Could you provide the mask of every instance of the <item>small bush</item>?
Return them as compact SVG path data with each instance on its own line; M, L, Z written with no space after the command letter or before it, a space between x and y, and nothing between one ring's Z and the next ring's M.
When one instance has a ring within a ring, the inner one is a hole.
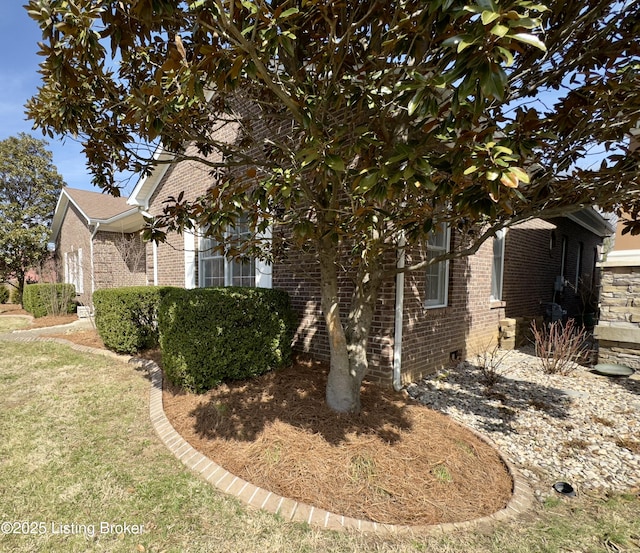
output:
M6 286L0 284L0 304L4 304L8 302L9 301L10 293Z
M25 286L22 295L22 302L23 308L37 318L50 315L59 315L73 313L76 308L76 293L74 285L70 284L53 284L45 283L43 284L30 284Z
M165 287L136 286L96 290L93 295L96 329L106 348L119 353L133 354L143 350L157 347L159 343L158 334L157 317L158 307L162 294L170 288Z
M201 393L214 387L226 380L239 380L259 375L276 368L284 366L289 362L294 325L294 318L286 292L268 289L227 287L189 290L173 289L162 298L159 311L160 342L164 369L169 380L191 391Z
M539 328L534 321L531 328L534 337L535 351L541 362L545 374L555 374L568 375L575 369L576 365L588 358L591 350L585 329L576 325L574 319L569 319L566 324L559 320Z
M512 350L501 350L498 341L490 340L485 346L479 349L475 356L474 363L480 369L482 382L489 391L495 386L508 371L508 368L504 368L503 364L507 358L512 352Z

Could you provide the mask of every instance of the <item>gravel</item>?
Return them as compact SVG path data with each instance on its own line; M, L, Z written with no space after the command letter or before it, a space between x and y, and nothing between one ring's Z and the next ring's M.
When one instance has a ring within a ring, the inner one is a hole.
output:
M637 374L630 378L613 378L598 376L579 366L567 376L544 374L538 359L529 351L513 351L506 354L498 370L500 377L492 387L483 384L483 371L467 361L448 371L441 371L407 387L408 394L417 401L446 414L461 423L475 429L492 440L505 457L515 465L533 488L537 497L542 500L554 493L552 487L555 482L562 481L570 483L578 493L582 490L602 490L625 491L640 487L640 379Z

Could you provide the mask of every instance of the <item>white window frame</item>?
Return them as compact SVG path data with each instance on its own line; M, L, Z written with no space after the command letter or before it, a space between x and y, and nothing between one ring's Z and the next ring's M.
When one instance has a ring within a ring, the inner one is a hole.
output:
M446 307L448 303L449 273L449 260L445 260L428 266L425 272L425 292L424 309L430 309ZM450 228L448 224L442 223L437 230L431 232L427 245L427 257L434 257L448 253L450 250ZM436 286L437 294L431 297L428 296L430 287L428 282L430 278L437 278Z
M249 262L240 263L236 260L228 258L222 253L211 251L215 244L212 239L205 236L202 232L199 240L198 263L198 283L201 288L208 287L205 280L204 262L211 260L221 260L223 271L222 280L215 286L234 286L271 288L271 270L270 266L254 258L250 259ZM237 275L237 268L247 267L247 263L250 268L250 274ZM229 236L242 232L241 227L230 228L226 235ZM266 233L266 238L270 238L270 234Z
M493 242L492 268L491 275L491 290L490 301L502 301L503 295L504 267L504 258L506 238L506 229L501 229L496 232Z
M66 283L74 285L76 294L80 294L84 293L83 279L84 280L82 261L82 248L78 248L77 250L73 250L69 252L64 252L64 279Z

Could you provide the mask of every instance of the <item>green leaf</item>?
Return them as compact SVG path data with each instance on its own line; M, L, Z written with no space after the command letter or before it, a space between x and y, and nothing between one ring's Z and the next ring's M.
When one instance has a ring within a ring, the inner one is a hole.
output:
M493 181L497 179L500 175L500 173L499 172L490 170L485 173L486 178L490 181Z
M510 36L516 40L531 45L543 51L548 51L545 45L537 36L526 33L518 33Z
M470 46L475 42L473 41L469 41L469 42L465 39L461 39L457 46L457 53L460 53Z
M421 104L424 93L424 89L419 89L415 94L409 102L408 107L408 116L412 116Z
M494 35L500 37L504 37L508 33L510 29L506 26L501 24L497 24L491 29L490 33Z
M326 165L336 172L343 172L346 170L344 161L337 155L333 154L326 154L325 159Z
M241 4L248 10L253 14L256 14L258 11L258 7L256 3L248 0L241 0Z
M280 15L280 19L284 19L291 16L292 15L299 13L299 9L294 7L286 10Z
M513 150L504 146L496 146L494 149L495 152L511 155L513 154Z
M478 170L478 168L476 165L472 165L465 170L463 174L466 175L472 174Z
M481 18L483 25L488 25L494 21L500 18L500 14L492 11L486 10L481 13Z
M360 193L365 193L375 185L378 181L378 174L377 170L372 172L364 175L359 181L357 186L356 191Z
M452 47L457 46L462 41L462 37L458 35L447 38L442 43L443 48L444 47Z
M515 175L518 179L524 183L528 184L530 182L530 178L528 174L522 169L518 167L510 167L510 172Z

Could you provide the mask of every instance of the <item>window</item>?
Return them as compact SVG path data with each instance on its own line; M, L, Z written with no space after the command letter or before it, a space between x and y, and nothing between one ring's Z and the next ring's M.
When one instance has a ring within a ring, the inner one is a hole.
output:
M425 281L425 308L430 308L443 307L447 305L448 297L449 261L442 261L429 265L426 270ZM430 234L427 247L427 259L433 259L447 253L450 246L450 231L448 225L442 223Z
M200 287L242 286L247 287L252 287L256 285L256 263L254 259L240 261L227 259L221 252L213 250L217 245L215 239L204 237L200 240L199 257L199 277ZM250 234L246 221L241 221L227 234L232 238L245 238Z
M563 279L563 281L566 273L566 268L567 246L567 237L563 237L562 239L561 248L561 261L560 274Z
M78 295L83 293L82 249L80 248L77 250L64 253L64 279L66 283L73 284Z
M504 258L506 230L502 229L496 233L496 235L493 240L493 254L491 280L491 301L501 301L503 292Z

